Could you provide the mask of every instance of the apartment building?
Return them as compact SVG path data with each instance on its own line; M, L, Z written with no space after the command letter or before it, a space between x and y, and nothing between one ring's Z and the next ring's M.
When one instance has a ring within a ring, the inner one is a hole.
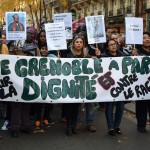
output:
M41 21L43 22L47 22L49 21L53 18L53 14L58 13L68 12L72 12L73 16L73 21L78 20L87 16L99 15L103 15L105 16L106 26L110 26L117 29L119 31L124 31L125 29L125 17L143 17L144 27L144 31L150 31L150 0L64 0L62 1L67 3L63 6L60 0L44 0L45 4L43 7L43 3L42 2L42 7L40 11L39 9L38 15L38 17L41 10ZM44 11L44 7L45 8L46 11Z
M144 21L144 27L146 30L150 32L150 0L143 0L142 14Z

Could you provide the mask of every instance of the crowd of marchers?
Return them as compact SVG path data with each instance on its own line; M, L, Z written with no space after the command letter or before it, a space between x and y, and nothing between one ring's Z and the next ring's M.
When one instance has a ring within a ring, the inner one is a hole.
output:
M115 30L113 28L107 27L105 32L107 41L104 43L92 44L88 44L87 36L86 25L82 25L77 28L73 35L73 40L67 40L67 50L55 51L48 51L47 45L46 34L45 30L40 30L38 34L36 29L32 27L27 27L27 39L23 41L6 41L6 36L5 31L1 31L1 36L2 42L1 47L0 54L16 55L31 56L36 56L58 58L89 58L94 59L106 57L113 57L136 56L150 56L150 32L143 32L143 44L135 46L125 44L125 33L123 32L119 33ZM12 137L19 137L20 132L28 134L43 132L54 123L52 113L53 108L53 104L43 103L35 103L9 102L0 102L1 103L6 103L7 107L6 113L3 125L0 130L9 130ZM105 112L106 120L108 129L108 133L110 136L114 136L118 134L122 134L122 131L120 127L122 116L123 116L125 101L119 101L115 102L102 102L98 103L99 109L103 109ZM61 113L62 121L66 123L66 129L64 129L67 136L70 136L78 133L81 126L81 115L82 103L66 103L61 105ZM148 118L147 119L147 114L150 110L150 100L139 100L135 102L136 107L137 131L142 133L146 133L146 126ZM86 124L86 129L92 132L96 132L96 127L94 123L94 109L95 104L91 103L84 104L86 112L86 116L85 120ZM31 116L34 121L35 119L34 126L31 123Z

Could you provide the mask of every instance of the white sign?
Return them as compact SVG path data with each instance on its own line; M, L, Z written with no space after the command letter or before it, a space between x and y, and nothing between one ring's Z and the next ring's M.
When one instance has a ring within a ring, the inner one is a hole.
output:
M6 28L6 25L3 25L3 29L5 32Z
M126 29L126 39L125 37L126 41L126 44L143 44L143 18L129 17L125 17Z
M62 13L58 14L54 14L54 23L60 22L64 22L65 24L66 38L67 39L72 39L72 13Z
M65 58L59 59L57 58L39 57L21 56L9 55L0 55L0 94L0 101L13 101L26 102L61 103L71 103L94 102L107 102L135 100L150 100L150 57L137 56L133 57L122 57L102 58L98 59L86 58Z
M67 49L67 46L65 32L65 27L64 22L60 22L58 23L49 23L45 24L46 35L48 50L63 50Z
M26 38L26 12L6 12L6 36L7 40L25 40Z
M98 15L100 16L91 16L85 17L86 21L86 25L88 38L88 42L89 44L100 43L104 43L106 42L105 27L104 20L104 16L102 15Z

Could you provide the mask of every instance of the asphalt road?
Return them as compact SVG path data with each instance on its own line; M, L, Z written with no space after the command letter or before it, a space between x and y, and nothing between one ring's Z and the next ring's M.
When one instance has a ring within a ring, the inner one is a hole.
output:
M53 117L55 121L55 124L50 127L47 131L46 133L40 133L36 134L28 135L22 133L21 132L19 137L17 138L12 138L10 135L9 131L0 131L0 134L4 136L2 140L0 140L0 150L113 150L148 150L150 147L150 125L147 125L147 130L149 131L145 134L140 133L136 131L136 121L135 116L127 112L124 112L124 115L122 121L121 126L120 126L123 132L123 134L112 137L107 134L107 129L104 111L101 111L95 110L95 124L97 128L97 132L96 133L92 133L86 130L85 128L85 124L83 123L82 126L78 135L75 135L68 137L65 134L65 124L60 122L60 107L58 106L54 106ZM83 112L83 121L84 123L85 113L85 112ZM0 121L2 125L2 120L0 120Z

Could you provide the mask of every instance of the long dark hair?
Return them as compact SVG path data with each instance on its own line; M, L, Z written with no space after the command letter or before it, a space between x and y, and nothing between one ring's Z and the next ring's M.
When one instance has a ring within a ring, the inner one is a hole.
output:
M115 40L114 39L110 39L105 43L104 48L104 50L108 52L109 42L112 41L113 41L117 44Z
M40 40L41 33L45 33L46 34L45 30L41 30L38 34L37 38L38 46L39 47L41 47L41 43L42 44ZM45 42L46 44L46 41Z

